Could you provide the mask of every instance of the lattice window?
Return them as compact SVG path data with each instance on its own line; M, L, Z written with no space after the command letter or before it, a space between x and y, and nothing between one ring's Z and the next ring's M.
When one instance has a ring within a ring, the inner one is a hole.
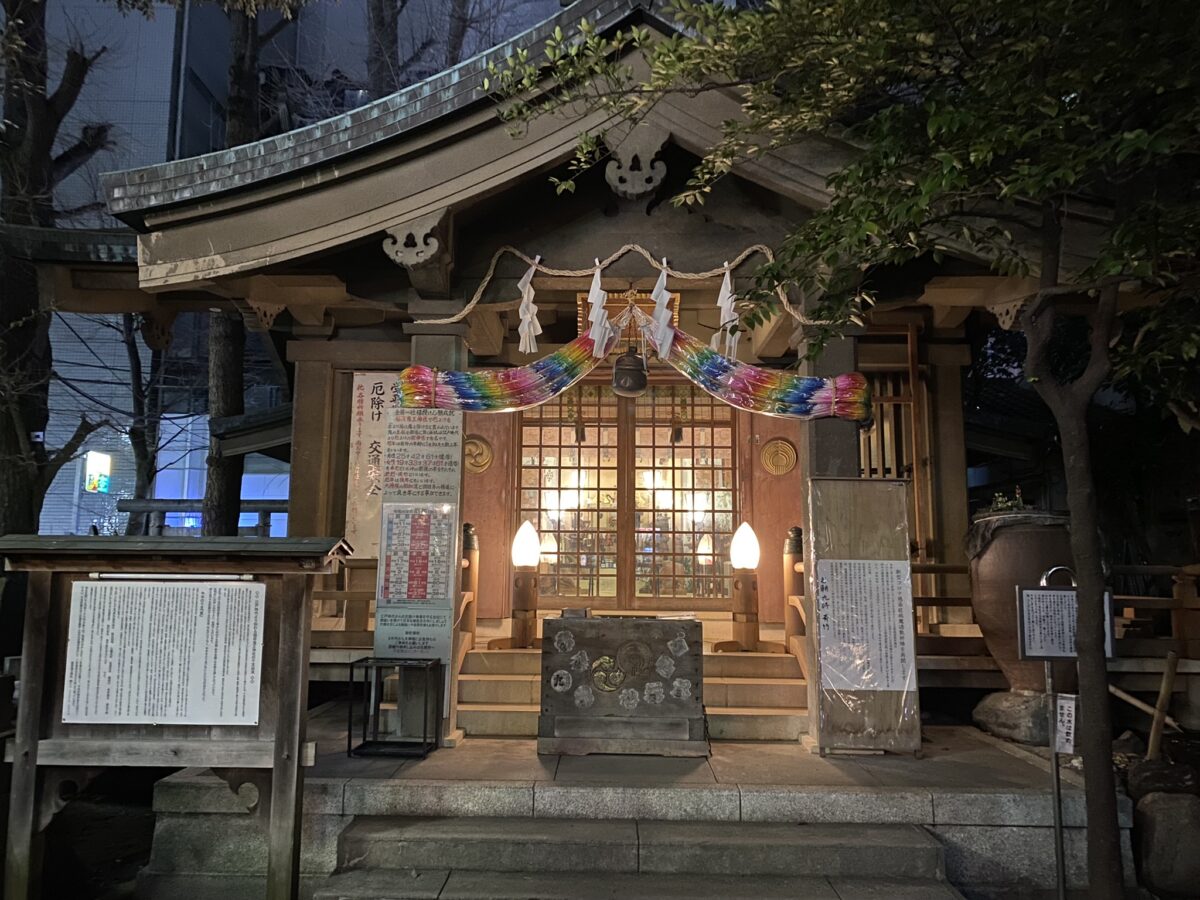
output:
M731 408L690 385L656 385L636 401L634 500L634 589L636 597L725 598L730 593L728 551L736 520L736 479L734 422Z
M520 518L534 521L542 538L540 593L543 606L572 605L654 608L658 601L676 607L701 599L700 608L720 607L730 594L728 547L737 521L735 418L730 408L690 385L656 385L635 401L616 398L606 386L587 384L523 414L521 431Z
M617 598L618 451L617 398L601 386L585 384L523 414L520 518L533 521L542 539L542 557L539 590L543 598Z

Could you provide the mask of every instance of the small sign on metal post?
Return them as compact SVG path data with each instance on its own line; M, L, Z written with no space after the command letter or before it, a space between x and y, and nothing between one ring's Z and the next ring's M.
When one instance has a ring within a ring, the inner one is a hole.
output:
M1044 661L1050 746L1052 750L1050 764L1053 804L1057 891L1058 900L1066 900L1065 868L1061 811L1061 790L1057 753L1074 753L1077 703L1075 695L1056 695L1053 685L1053 661L1076 659L1078 600L1074 573L1066 566L1057 566L1044 573L1037 588L1016 588L1019 652L1019 659ZM1105 655L1110 659L1113 655L1112 596L1107 590L1104 595ZM1049 579L1060 570L1071 577L1071 588L1057 588L1048 586Z
M1073 694L1057 694L1056 698L1055 721L1054 733L1055 737L1055 752L1071 754L1075 753L1075 726L1077 697Z

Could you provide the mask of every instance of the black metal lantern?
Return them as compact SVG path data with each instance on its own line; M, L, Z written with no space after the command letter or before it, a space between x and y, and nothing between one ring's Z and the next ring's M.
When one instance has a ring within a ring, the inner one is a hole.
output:
M619 396L635 398L642 395L647 390L648 382L648 374L646 362L643 357L632 345L628 350L619 356L614 363L612 379L612 391Z

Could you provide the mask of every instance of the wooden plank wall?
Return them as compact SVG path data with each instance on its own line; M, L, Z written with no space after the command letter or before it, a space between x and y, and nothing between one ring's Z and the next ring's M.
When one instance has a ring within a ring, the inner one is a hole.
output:
M480 544L480 559L478 617L488 619L505 617L510 614L512 581L511 546L516 524L516 481L519 470L518 424L519 413L466 413L464 419L465 441L474 435L487 441L492 451L492 461L486 471L475 475L465 467L463 497L463 521L475 524Z
M790 527L802 524L802 504L804 472L800 460L790 473L779 475L771 474L762 463L762 449L771 441L778 438L786 440L798 451L800 444L800 430L805 426L801 421L741 413L740 435L747 452L742 455L743 482L750 494L742 515L751 522L760 543L761 557L758 573L760 604L759 610L760 622L782 624L786 602L783 581L782 556L784 542Z

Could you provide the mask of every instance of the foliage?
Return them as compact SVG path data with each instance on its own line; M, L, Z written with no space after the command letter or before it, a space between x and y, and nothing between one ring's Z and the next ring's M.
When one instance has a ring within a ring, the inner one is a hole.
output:
M751 11L678 0L669 9L678 33L665 38L645 27L602 36L585 23L578 34L554 33L542 58L522 53L495 67L487 82L503 101L502 115L517 127L534 115L599 107L635 123L669 95L738 88L742 117L725 122L721 139L708 149L676 203L695 204L743 159L833 137L826 154L845 153L845 164L829 175L832 202L793 230L761 277L742 324L750 326L772 314L770 293L780 284L821 298L812 316L832 323L810 335L812 352L862 314L875 298L861 276L871 268L949 254L985 263L1002 274L1037 274L1042 203L1051 200L1071 243L1089 246L1084 260L1077 251L1050 280L1093 291L1108 278L1128 290L1158 291L1163 305L1179 310L1141 317L1125 359L1156 345L1161 325L1186 325L1190 338L1176 332L1169 339L1186 348L1200 335L1195 312L1196 247L1200 245L1200 201L1194 185L1200 144L1200 20L1187 5L1157 0L1000 0L990 3L950 0L773 0ZM583 135L572 168L572 176L605 156L608 132ZM1170 366L1129 364L1142 380L1175 375ZM542 93L547 73L554 91ZM571 176L557 185L572 190Z
M994 493L991 504L976 514L980 516L1005 512L1016 512L1026 510L1026 505L1023 500L1020 487L1018 486L1012 499L1001 492Z

